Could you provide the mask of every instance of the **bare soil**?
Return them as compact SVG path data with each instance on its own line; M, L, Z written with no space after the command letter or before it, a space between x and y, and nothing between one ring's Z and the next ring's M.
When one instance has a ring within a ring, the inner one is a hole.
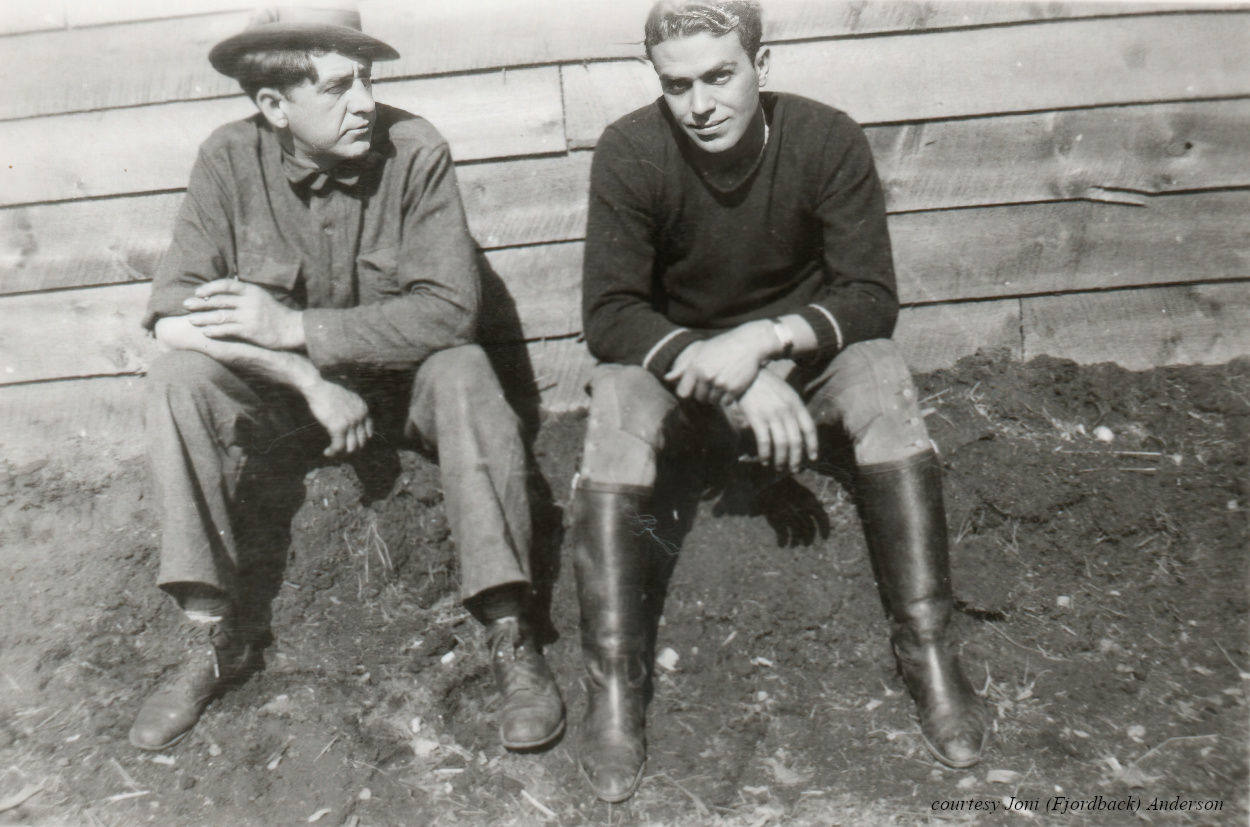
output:
M676 462L651 545L663 610L655 648L671 668L657 667L649 713L649 762L641 792L621 806L596 803L579 775L570 737L543 753L516 755L498 745L496 696L478 631L455 597L457 574L434 467L415 453L258 480L250 499L254 545L281 558L255 560L256 582L272 586L272 637L262 670L213 704L189 738L163 755L140 753L125 736L145 692L179 657L174 608L153 586L157 534L140 460L126 461L102 476L56 460L0 470L0 824L502 824L612 822L670 824L999 823L1021 818L1047 823L1246 823L1250 639L1247 635L1248 508L1250 504L1250 362L1136 372L1043 358L1024 364L984 354L920 379L929 425L943 456L963 663L995 712L993 742L982 764L964 772L944 769L927 756L889 652L886 627L843 468L835 454L822 473L776 480L732 463L732 447ZM541 478L554 494L542 531L553 640L547 648L575 723L583 708L575 594L556 509L565 506L585 422L567 417L544 422L534 444ZM1045 811L1061 797L1083 803L1140 800L1140 812ZM1155 799L1220 803L1215 811L1149 811Z

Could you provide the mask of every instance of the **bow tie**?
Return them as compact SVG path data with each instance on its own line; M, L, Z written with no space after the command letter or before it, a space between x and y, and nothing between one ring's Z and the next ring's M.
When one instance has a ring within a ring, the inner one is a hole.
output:
M323 170L301 166L291 156L284 153L282 159L284 172L293 186L307 185L311 191L321 193L333 185L345 190L353 189L359 182L362 176L377 163L381 156L378 152L373 150L359 159L342 162L328 169Z

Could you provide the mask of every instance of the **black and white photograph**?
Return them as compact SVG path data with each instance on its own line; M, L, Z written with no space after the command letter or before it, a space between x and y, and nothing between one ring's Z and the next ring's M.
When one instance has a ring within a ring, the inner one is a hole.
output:
M0 10L0 620L0 825L652 825L1247 824L1250 800L1250 3L1236 0L491 0L1 0Z

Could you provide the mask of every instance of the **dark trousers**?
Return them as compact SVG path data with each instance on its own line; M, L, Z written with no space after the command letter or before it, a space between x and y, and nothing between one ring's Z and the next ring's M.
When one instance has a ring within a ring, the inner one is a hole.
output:
M180 583L214 586L234 598L238 595L239 555L230 513L242 473L250 460L259 461L278 444L319 427L300 397L287 389L247 379L206 355L190 351L171 351L154 361L146 383L146 422L150 469L162 525L158 585L168 589ZM483 351L474 344L432 354L415 372L403 435L437 454L449 524L459 557L463 599L493 586L529 581L531 532L527 485L527 462L519 424Z

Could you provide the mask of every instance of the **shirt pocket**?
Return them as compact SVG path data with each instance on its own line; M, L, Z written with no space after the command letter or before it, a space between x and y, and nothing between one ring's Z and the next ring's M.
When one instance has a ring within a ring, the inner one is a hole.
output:
M400 295L403 291L398 278L398 245L391 245L358 254L356 261L361 303L367 304L380 301Z
M300 262L296 260L277 260L263 254L249 253L245 251L239 256L239 278L243 281L260 285L281 297L289 295L294 292L300 273Z

